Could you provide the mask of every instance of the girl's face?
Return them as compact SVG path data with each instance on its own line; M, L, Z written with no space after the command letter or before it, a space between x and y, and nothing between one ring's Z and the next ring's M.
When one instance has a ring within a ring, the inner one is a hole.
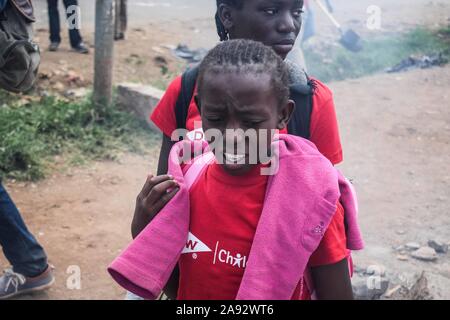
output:
M244 0L242 9L237 9L223 4L218 7L219 16L229 33L231 39L247 39L261 42L268 46L272 47L283 60L292 49L297 36L300 31L302 20L301 16L303 4L303 0Z
M218 143L214 141L213 148L217 159L224 160L223 167L230 175L242 175L249 171L253 165L260 162L260 152L268 153L272 139L272 130L284 128L287 124L295 104L291 100L281 106L278 99L269 74L261 74L230 72L215 74L207 72L204 76L201 91L201 96L197 99L202 119L202 126L209 143L213 143L209 137L208 130L213 129L220 132L223 140ZM261 131L265 131L265 135L261 136ZM246 131L246 135L241 134Z

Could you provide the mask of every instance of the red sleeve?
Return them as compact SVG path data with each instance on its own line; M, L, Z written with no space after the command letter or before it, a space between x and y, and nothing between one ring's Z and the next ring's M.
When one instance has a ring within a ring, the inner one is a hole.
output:
M344 221L344 210L341 204L338 202L337 208L336 212L325 233L319 246L311 256L309 262L310 267L333 264L342 260L348 256L348 252L346 242L346 237Z
M312 79L316 85L313 97L313 108L311 116L310 135L310 140L315 144L319 151L335 165L343 161L343 155L339 132L337 118L331 90L318 80Z
M177 125L175 112L175 108L178 97L181 90L181 75L180 77L175 78L168 87L165 93L151 114L150 118L154 123L166 136L171 137L172 132L175 130Z

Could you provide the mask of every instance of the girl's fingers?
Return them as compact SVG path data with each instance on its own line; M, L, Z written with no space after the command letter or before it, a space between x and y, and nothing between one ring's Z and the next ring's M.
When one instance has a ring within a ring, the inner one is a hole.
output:
M174 178L170 175L163 175L157 176L149 175L145 184L141 192L141 194L144 198L148 196L151 191L154 187L155 186L160 183L167 180L173 179Z
M146 181L141 191L141 196L142 194L145 198L147 196L150 191L152 186L150 181L153 177L152 173L151 175L150 173L147 177Z
M152 206L164 196L166 195L168 189L178 186L178 183L174 180L169 179L171 180L165 180L154 186L145 200L146 206Z
M175 187L175 188L161 197L160 200L155 203L153 208L154 208L155 213L159 213L164 206L177 194L180 189L179 187Z

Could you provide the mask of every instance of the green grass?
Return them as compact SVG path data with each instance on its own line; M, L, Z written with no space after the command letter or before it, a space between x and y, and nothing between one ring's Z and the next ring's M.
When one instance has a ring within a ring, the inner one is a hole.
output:
M308 67L308 73L325 82L342 80L350 78L357 78L363 76L380 72L399 63L401 61L411 55L428 54L442 52L447 59L450 57L450 27L435 31L419 28L400 35L387 35L381 36L368 40L363 40L363 48L360 52L354 53L347 50L341 46L326 46L322 48L306 48L304 52Z
M79 102L66 102L50 97L23 105L17 103L20 97L0 92L0 176L22 180L36 180L45 177L55 155L62 155L72 164L79 164L98 159L114 159L120 151L145 152L157 138L150 131L144 122L126 112L118 110L115 106L95 108L89 99Z

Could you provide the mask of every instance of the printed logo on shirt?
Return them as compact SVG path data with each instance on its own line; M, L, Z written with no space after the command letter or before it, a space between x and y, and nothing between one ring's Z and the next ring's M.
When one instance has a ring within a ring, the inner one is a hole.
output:
M218 241L217 240L216 244L213 261L213 264L222 263L228 264L234 267L241 268L245 268L247 263L248 258L240 253L234 253L226 249L222 248L219 247L220 242Z
M212 250L205 244L190 232L189 231L188 238L186 244L181 253L188 253L207 252L211 252Z
M247 263L248 258L240 253L231 251L224 248L219 247L220 242L218 240L216 243L212 264L215 265L220 263L227 264L233 267L241 268L245 268ZM186 244L181 253L181 254L185 254L192 253L192 258L197 260L197 253L204 252L213 252L210 248L199 239L190 232L189 231L188 238Z

